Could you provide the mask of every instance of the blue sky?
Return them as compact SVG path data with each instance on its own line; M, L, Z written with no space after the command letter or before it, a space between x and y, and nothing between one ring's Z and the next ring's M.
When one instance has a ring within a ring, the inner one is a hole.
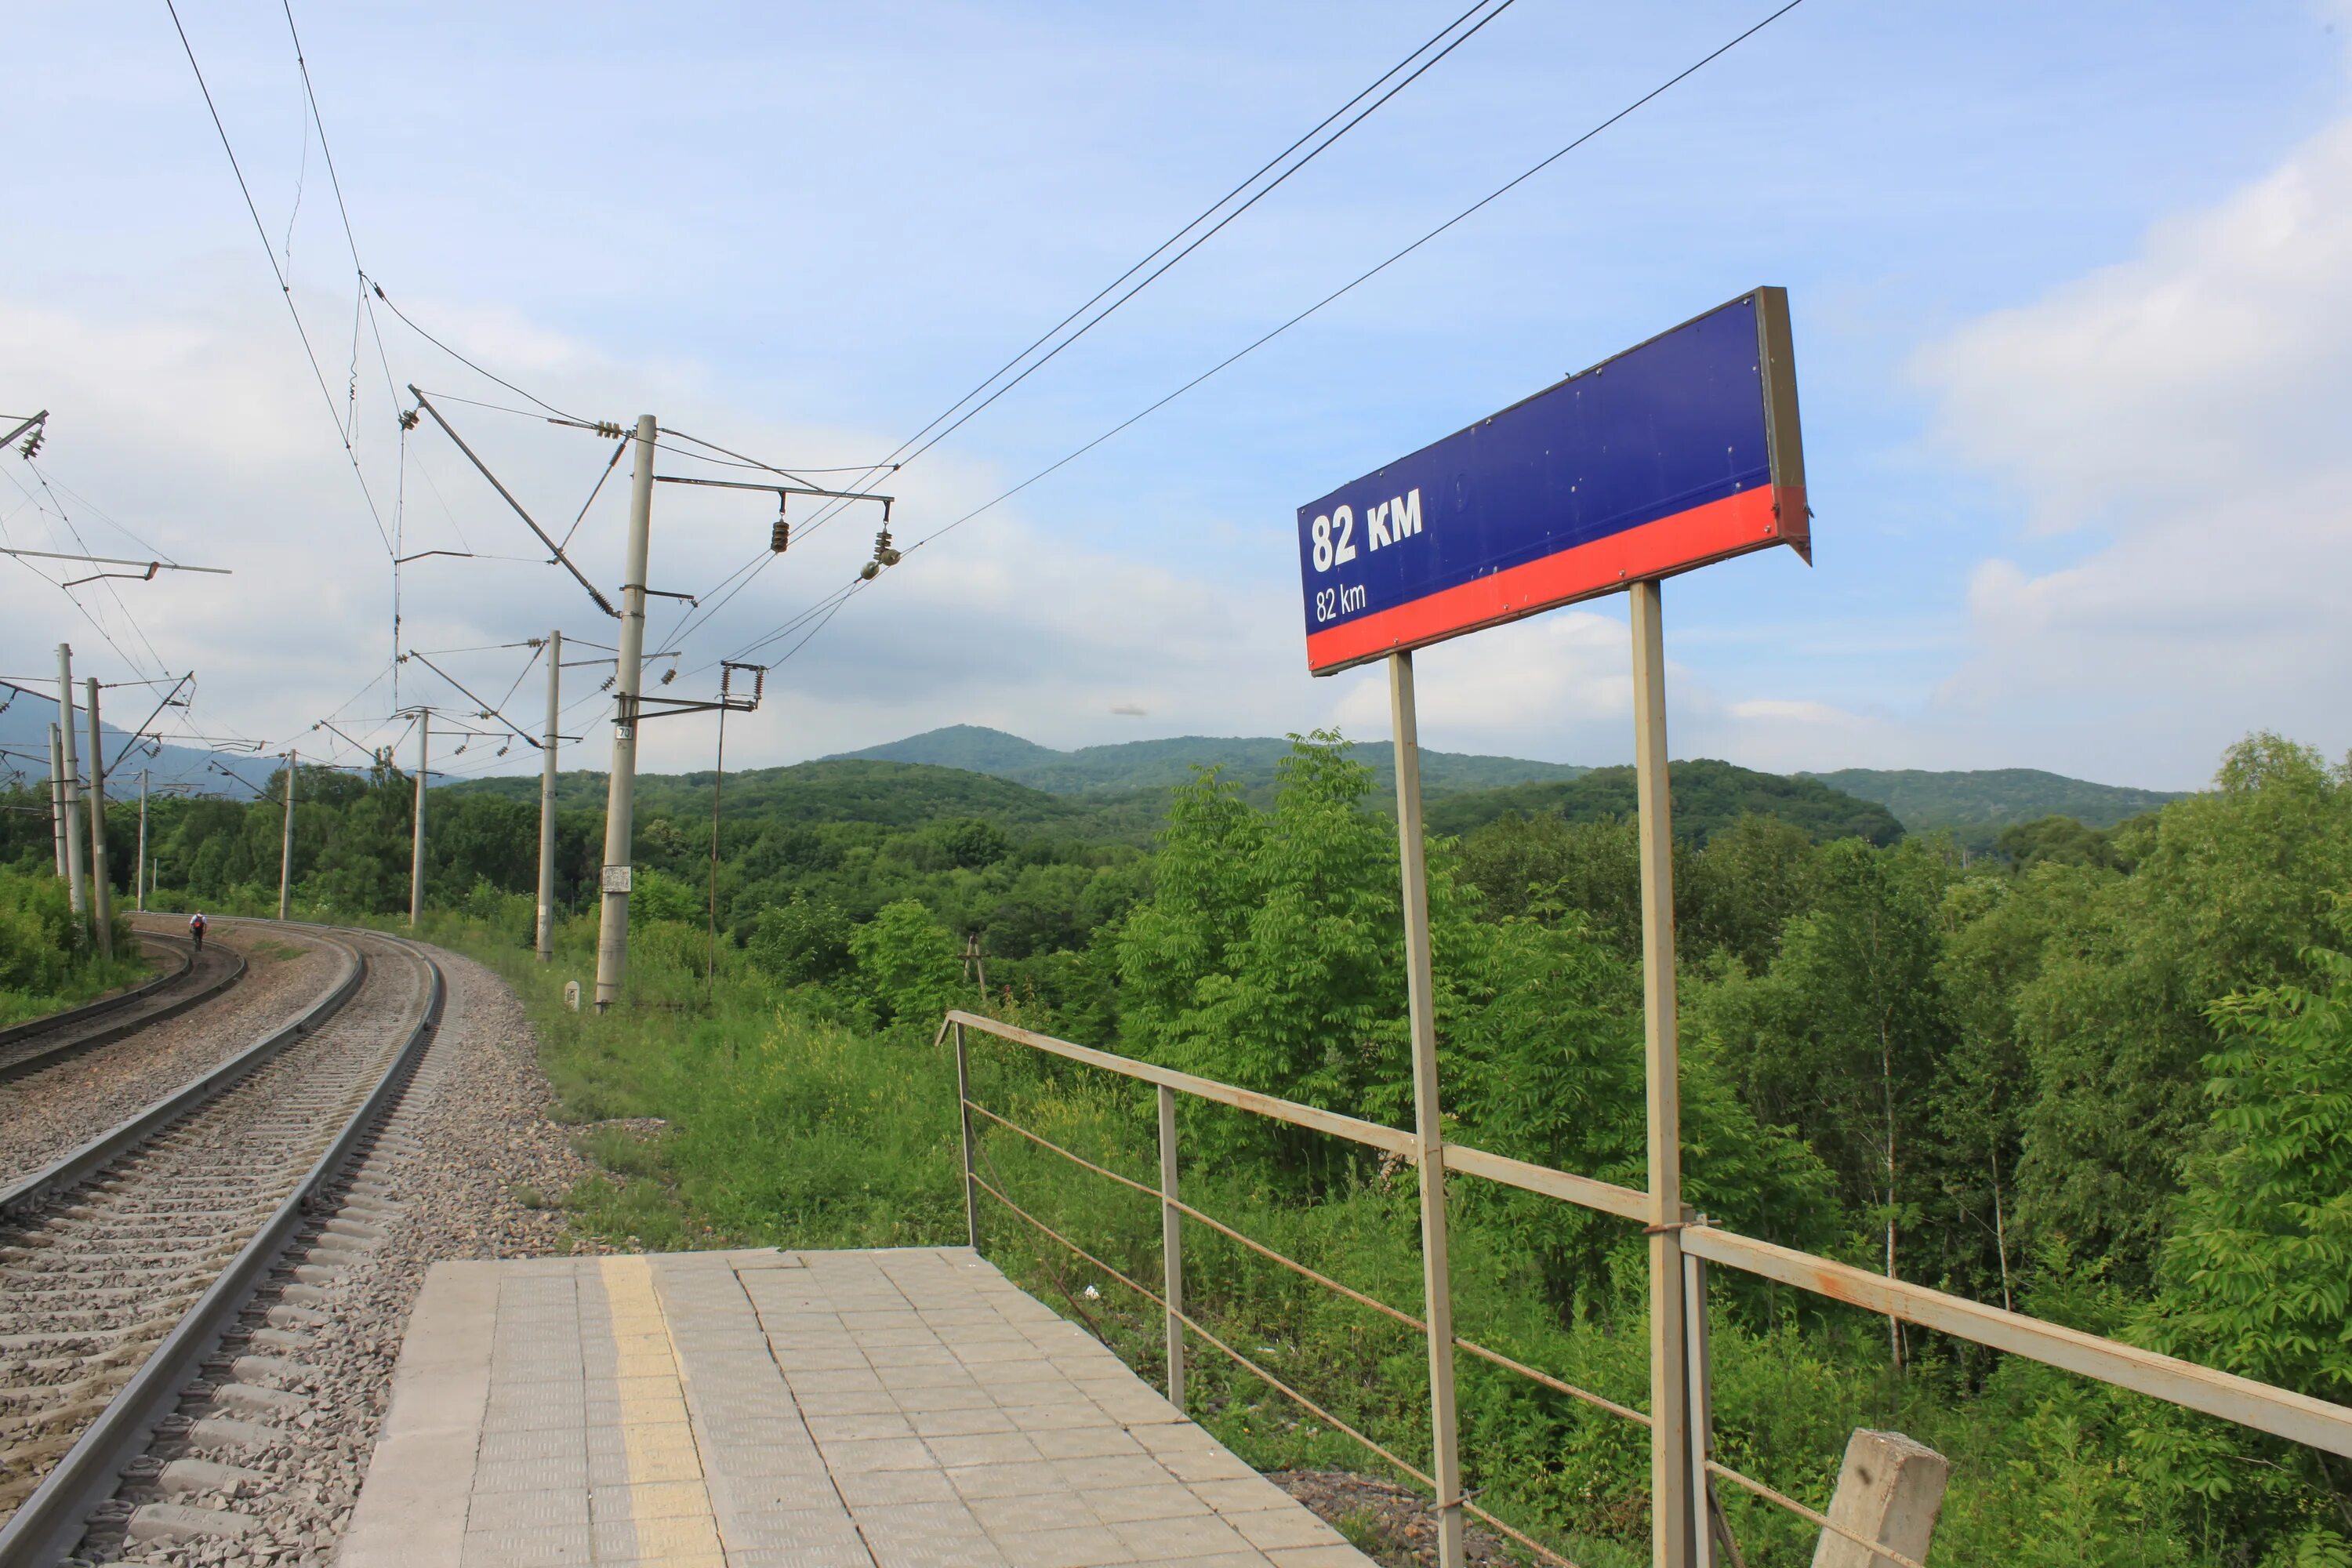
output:
M1762 280L1792 294L1819 565L1775 552L1676 581L1668 594L1676 750L1770 767L2038 765L2123 783L2194 785L2235 736L2271 726L2341 754L2347 734L2341 416L2352 367L2346 11L2311 4L1919 7L1814 0L1402 264L1167 409L887 574L775 675L765 711L730 729L730 763L785 762L962 720L1064 745L1172 733L1385 729L1376 676L1304 676L1290 513L1298 501ZM362 258L416 320L521 386L602 418L639 413L769 458L816 466L875 458L1454 15L1429 5L892 5L820 7L295 8ZM334 710L357 731L387 714L390 635L387 562L164 11L58 8L17 22L0 126L20 148L0 303L0 409L57 411L42 467L101 553L128 543L96 517L237 577L127 585L91 605L121 654L55 592L20 577L14 672L68 637L109 676L198 667L198 726L285 741ZM1763 16L1766 5L1519 3L1127 308L897 479L902 542L951 519L1150 403ZM182 14L340 405L352 359L352 268L275 5L195 3ZM1605 600L1424 654L1424 737L1433 744L1598 763L1629 754L1622 613ZM541 565L424 562L406 575L411 646L470 647L597 619ZM689 669L751 640L846 578L874 526L855 513L796 546L686 647ZM446 445L417 437L405 467L405 545L525 555L526 536ZM541 513L569 521L610 448L526 419L468 409L463 426ZM654 581L699 590L755 552L771 515L757 500L661 493ZM383 368L362 354L355 446L386 521L404 473ZM514 403L383 315L394 380ZM583 523L583 557L617 582L621 485ZM707 760L708 721L675 721L652 742L648 766ZM0 486L0 524L40 548L55 520ZM495 696L521 667L502 651L443 661ZM455 698L410 665L401 695Z

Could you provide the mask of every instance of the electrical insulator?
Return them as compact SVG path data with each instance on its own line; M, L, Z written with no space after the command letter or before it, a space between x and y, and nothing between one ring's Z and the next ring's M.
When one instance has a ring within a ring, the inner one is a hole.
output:
M660 684L666 686L673 682L677 677L677 669L674 665L666 670L661 679Z
M786 497L780 495L779 516L772 524L770 547L772 553L781 554L786 552L790 540L790 528L784 515Z
M883 566L896 565L900 559L900 552L894 548L890 531L886 525L877 535L874 559Z
M624 433L622 427L617 422L604 421L597 421L594 427L597 435L604 438L618 439Z
M418 410L412 409L402 412L399 416L400 428L404 431L414 430L420 422L421 416Z
M20 448L21 456L28 461L37 454L45 437L45 430L37 429L25 440Z
M878 574L881 564L877 561L869 561L861 569L859 575L862 581L872 581Z

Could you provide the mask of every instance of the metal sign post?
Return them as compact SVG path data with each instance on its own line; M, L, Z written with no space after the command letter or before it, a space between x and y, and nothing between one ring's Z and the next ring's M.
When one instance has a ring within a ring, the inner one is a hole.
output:
M1465 1559L1455 1396L1444 1150L1433 1009L1433 965L1429 921L1412 659L1408 651L1389 658L1415 1116L1415 1154L1420 1184L1420 1208L1433 1426L1433 1474L1436 1479L1441 1568L1459 1568Z
M1422 1219L1441 1564L1462 1563L1464 1497L1457 1446L1442 1133L1412 649L1606 593L1630 592L1644 981L1646 1110L1654 1563L1660 1568L1698 1568L1711 1558L1702 1515L1706 1426L1702 1290L1687 1295L1683 1242L1673 879L1660 579L1780 543L1811 556L1786 291L1761 287L1297 509L1307 661L1318 676L1385 658L1390 665Z

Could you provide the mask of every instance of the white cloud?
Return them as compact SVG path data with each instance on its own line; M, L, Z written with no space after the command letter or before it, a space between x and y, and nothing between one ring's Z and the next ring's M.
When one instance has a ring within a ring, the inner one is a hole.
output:
M2138 257L1968 326L1919 357L1918 372L1940 396L1939 435L1956 452L2016 488L2042 534L2086 533L2089 549L2055 568L1989 559L1974 573L1967 596L1976 647L1938 693L1945 717L1958 722L2001 712L2059 765L2095 775L2193 780L2241 733L2265 726L2335 749L2349 739L2342 674L2352 659L2352 448L2343 437L2352 397L2352 119L2314 136L2271 173L2213 208L2172 218L2150 232Z

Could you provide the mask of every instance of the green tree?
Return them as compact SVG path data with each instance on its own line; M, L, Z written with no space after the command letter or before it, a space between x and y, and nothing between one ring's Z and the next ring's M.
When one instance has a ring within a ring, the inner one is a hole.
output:
M857 927L848 941L860 989L880 1024L935 1021L951 1005L965 1004L959 944L919 901L905 899L883 907L872 921Z

